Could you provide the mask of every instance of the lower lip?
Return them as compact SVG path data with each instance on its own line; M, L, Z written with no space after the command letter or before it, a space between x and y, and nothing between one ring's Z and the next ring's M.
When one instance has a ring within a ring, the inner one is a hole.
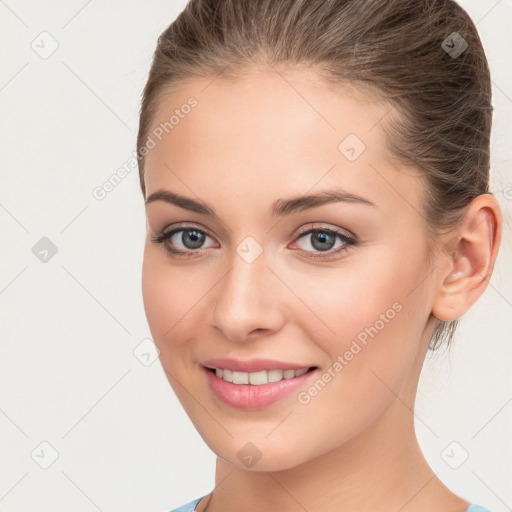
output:
M217 377L215 373L203 367L206 373L209 386L211 390L217 397L223 403L236 408L243 409L259 409L270 405L299 390L312 375L316 373L316 369L308 372L300 376L289 379L282 379L281 381L259 385L237 384L229 383L221 378Z

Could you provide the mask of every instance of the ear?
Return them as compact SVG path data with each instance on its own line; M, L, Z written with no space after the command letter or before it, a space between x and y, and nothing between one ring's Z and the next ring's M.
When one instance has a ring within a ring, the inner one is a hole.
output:
M444 321L451 321L460 318L476 301L483 293L492 274L501 239L502 227L502 216L499 204L491 194L486 193L478 196L471 203L463 220L458 228L450 234L450 238L442 240L444 244L438 265L442 270L438 273L439 284L432 308L432 314L438 319Z

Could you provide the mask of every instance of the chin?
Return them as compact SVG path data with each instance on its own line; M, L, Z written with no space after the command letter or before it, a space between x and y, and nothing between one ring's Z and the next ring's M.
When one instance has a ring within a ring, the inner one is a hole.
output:
M229 442L221 446L216 442L215 445L207 443L210 448L218 457L230 465L242 470L258 472L261 471L281 471L290 469L299 465L318 455L319 454L308 454L304 446L296 443L285 444L280 441L278 445L267 440L255 441L241 441L237 442L235 438Z

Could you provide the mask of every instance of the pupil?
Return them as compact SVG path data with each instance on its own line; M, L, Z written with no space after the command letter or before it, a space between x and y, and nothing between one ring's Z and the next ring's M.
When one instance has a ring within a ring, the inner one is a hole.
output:
M183 233L182 237L182 241L184 245L190 248L199 248L203 241L203 234L195 230L188 230Z
M335 242L335 235L324 232L317 232L316 236L313 236L313 241L312 245L319 250L327 250L331 249ZM325 247L324 243L330 246L329 247Z

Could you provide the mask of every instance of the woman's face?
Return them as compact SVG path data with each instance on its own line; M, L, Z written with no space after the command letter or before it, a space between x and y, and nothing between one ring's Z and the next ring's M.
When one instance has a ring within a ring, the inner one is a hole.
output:
M390 407L398 395L404 404L413 405L415 388L432 328L431 307L435 289L428 265L428 241L422 216L423 183L417 173L397 167L386 149L380 122L390 109L353 89L330 90L305 69L259 72L235 82L222 79L192 81L174 91L158 109L145 170L147 228L142 281L144 305L150 329L171 386L202 437L217 455L237 466L265 470L286 469L341 447L386 419L388 427L398 420L398 408ZM173 231L164 243L155 242L154 237ZM289 369L310 370L292 378ZM170 202L171 194L183 197L179 205ZM220 377L206 367L227 370ZM324 198L302 202L310 194Z

